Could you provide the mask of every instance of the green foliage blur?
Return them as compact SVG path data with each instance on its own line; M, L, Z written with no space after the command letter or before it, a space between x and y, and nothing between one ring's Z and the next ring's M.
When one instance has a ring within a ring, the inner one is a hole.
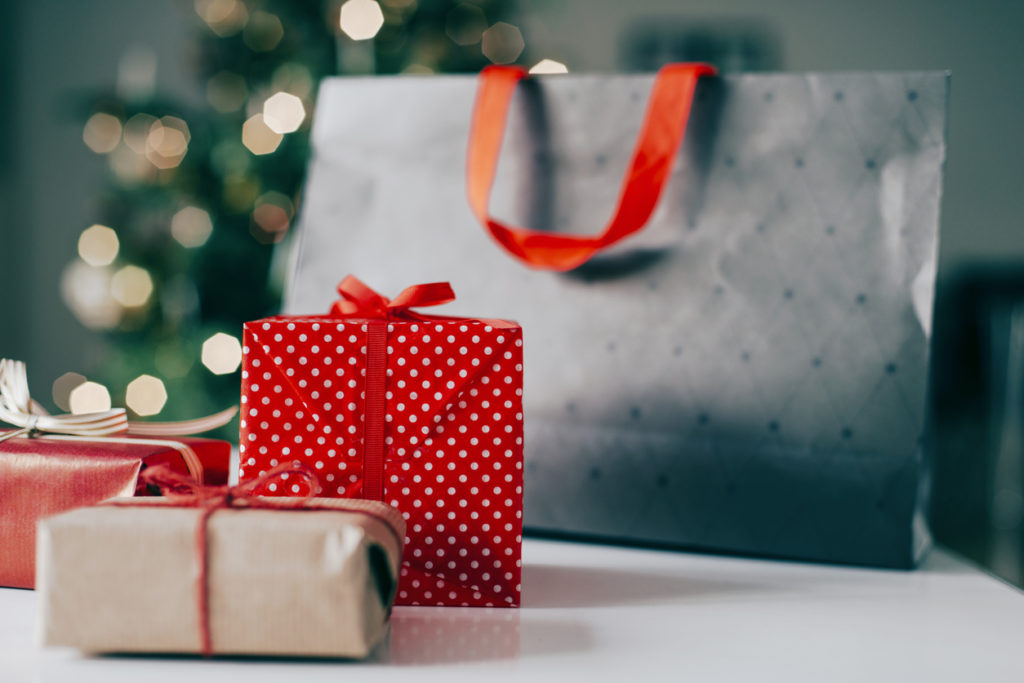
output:
M240 338L242 322L278 312L284 273L284 256L298 214L317 84L322 78L336 74L474 72L492 62L483 54L481 32L499 21L515 22L513 4L505 0L379 0L384 23L372 39L355 41L342 31L342 2L317 0L198 0L181 6L195 21L195 42L184 47L208 102L200 108L156 94L101 93L89 99L84 117L106 112L123 125L123 138L107 154L111 168L94 220L116 230L120 246L114 268L129 264L148 270L154 289L143 306L123 307L116 322L97 325L109 338L109 353L92 376L109 387L114 405L126 405L126 385L141 374L154 375L164 381L169 399L154 420L186 419L218 411L239 401L239 369L217 376L201 362L202 343L218 331ZM255 155L243 140L243 124L260 113L267 98L282 91L300 98L306 115L296 131L284 134L273 152ZM191 207L184 217L209 215L212 231L203 243L186 247L171 229L180 211ZM153 132L170 127L184 131L188 149L179 158L169 135ZM220 437L236 439L237 421L217 432ZM371 0L355 0L364 13Z

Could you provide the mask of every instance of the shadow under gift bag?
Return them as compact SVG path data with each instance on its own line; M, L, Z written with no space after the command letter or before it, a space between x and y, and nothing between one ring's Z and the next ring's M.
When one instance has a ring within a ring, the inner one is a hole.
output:
M929 544L923 513L926 473L923 432L948 84L947 73L741 75L710 78L700 65L673 65L656 75L570 75L526 79L517 68L491 68L478 77L328 79L321 88L297 251L285 305L288 311L322 310L339 270L356 269L384 289L411 281L450 280L460 294L456 312L479 310L519 321L531 334L525 357L526 458L524 523L528 530L671 546L893 567L912 567Z

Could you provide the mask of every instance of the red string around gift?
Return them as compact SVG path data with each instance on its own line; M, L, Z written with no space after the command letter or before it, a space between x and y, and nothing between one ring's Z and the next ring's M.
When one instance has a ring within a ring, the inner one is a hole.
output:
M143 482L160 490L166 500L173 506L202 508L202 512L197 522L195 534L195 544L199 565L196 589L198 606L201 652L203 656L210 656L213 651L210 632L207 529L210 516L218 510L235 507L275 509L293 509L306 507L308 502L320 492L320 483L312 469L302 463L284 463L267 471L255 479L238 486L207 486L199 484L192 478L174 471L165 465L147 468L140 476ZM270 498L257 496L255 492L260 487L280 481L287 481L293 476L307 483L305 495L288 498ZM129 506L133 504L131 500L120 500L107 503L114 505Z

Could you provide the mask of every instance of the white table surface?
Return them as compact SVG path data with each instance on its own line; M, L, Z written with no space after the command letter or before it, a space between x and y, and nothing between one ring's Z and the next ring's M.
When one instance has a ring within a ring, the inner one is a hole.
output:
M34 643L34 592L0 588L0 682L105 683L217 682L420 681L588 680L743 681L831 682L942 681L1024 682L1024 594L943 551L934 551L921 570L913 572L866 570L566 543L527 539L524 546L524 607L519 610L455 608L395 608L390 638L369 662L151 657L84 657L67 650L38 648ZM158 592L149 608L159 610Z

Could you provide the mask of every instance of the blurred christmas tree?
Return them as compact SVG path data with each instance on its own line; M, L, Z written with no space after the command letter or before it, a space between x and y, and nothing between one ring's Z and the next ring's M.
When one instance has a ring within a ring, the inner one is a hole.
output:
M209 106L198 109L152 95L103 94L89 101L83 140L96 153L106 155L112 172L100 202L97 224L80 234L78 259L67 267L63 282L64 299L83 324L109 334L111 352L92 383L69 373L54 384L54 398L60 407L78 412L101 408L106 401L128 406L134 414L178 420L215 411L238 401L241 323L277 311L280 296L283 254L296 214L309 146L308 136L317 81L332 74L474 72L492 62L509 63L523 59L524 45L509 0L452 1L448 0L194 0L198 36L195 63Z

